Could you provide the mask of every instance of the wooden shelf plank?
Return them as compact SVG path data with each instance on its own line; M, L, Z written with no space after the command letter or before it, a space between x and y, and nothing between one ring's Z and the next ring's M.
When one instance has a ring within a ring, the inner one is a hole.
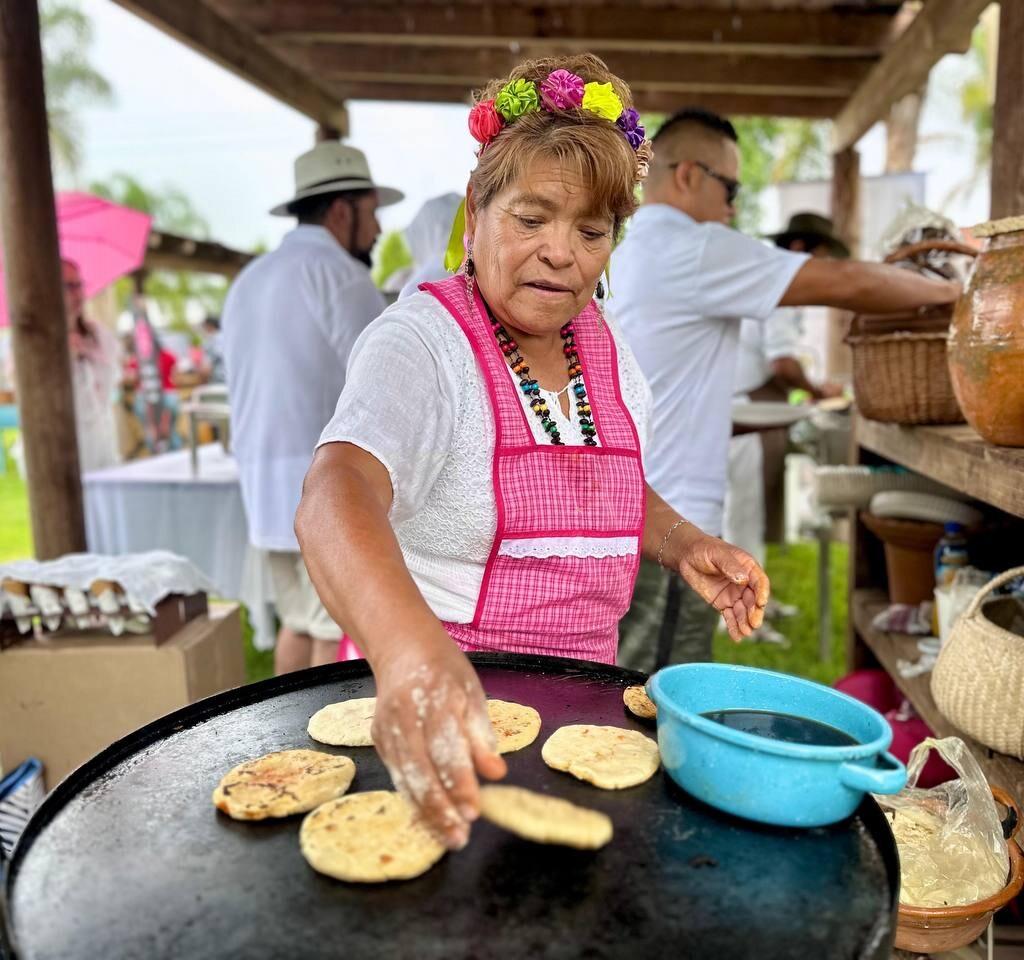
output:
M856 441L860 446L892 461L931 478L976 499L994 506L1018 517L1024 518L1024 449L994 446L983 441L969 425L908 427L874 421L857 416L855 424Z
M972 739L952 725L938 710L930 689L931 673L914 677L901 677L897 665L899 659L914 661L920 657L916 638L898 634L887 634L874 630L871 625L875 616L888 605L888 598L882 590L864 589L854 591L851 599L850 612L855 630L875 655L882 666L890 675L917 712L938 737L957 736L964 740L991 783L1003 788L1020 803L1024 800L1024 763L1006 755L995 753Z

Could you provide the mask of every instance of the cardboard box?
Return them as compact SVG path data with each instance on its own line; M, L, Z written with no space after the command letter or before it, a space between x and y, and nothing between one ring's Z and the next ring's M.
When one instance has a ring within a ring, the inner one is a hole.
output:
M109 633L85 633L21 642L0 652L0 771L11 770L31 755L43 761L47 788L52 788L68 773L114 741L153 720L197 700L245 683L245 664L238 604L220 604L193 620L160 645L152 635L112 637Z

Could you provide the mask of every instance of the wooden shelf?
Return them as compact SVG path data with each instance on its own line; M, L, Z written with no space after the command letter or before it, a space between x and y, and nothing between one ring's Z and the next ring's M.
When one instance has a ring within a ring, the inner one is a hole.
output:
M1003 754L999 754L976 742L952 725L940 712L936 706L930 688L931 672L914 677L902 677L897 666L899 660L916 661L920 656L916 638L904 635L882 633L873 629L871 625L875 616L890 604L884 591L873 589L862 589L852 592L850 614L856 631L922 718L938 737L957 736L964 740L991 783L1001 787L1019 802L1024 801L1024 763Z
M1024 518L1024 449L995 446L985 443L969 425L908 427L868 420L858 415L855 422L855 437L858 445L893 462L920 473L976 499L992 505L1018 517Z

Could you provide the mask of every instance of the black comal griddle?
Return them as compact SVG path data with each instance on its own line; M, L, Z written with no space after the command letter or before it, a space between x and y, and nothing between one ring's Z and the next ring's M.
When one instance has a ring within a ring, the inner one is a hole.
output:
M604 792L544 766L540 745L560 725L582 722L626 726L656 735L653 727L624 711L621 690L643 678L629 671L572 660L504 655L473 655L487 695L533 705L544 721L536 743L508 756L510 782L604 811L615 821L615 839L599 852L584 852L526 842L483 821L475 826L470 844L415 880L376 886L344 884L317 874L305 863L298 846L299 817L263 823L238 823L214 811L210 796L221 775L238 762L276 750L304 747L349 754L358 766L352 790L390 789L389 778L372 748L335 748L316 744L305 734L308 717L329 702L374 694L374 682L365 661L327 666L258 683L201 701L138 730L85 764L54 789L31 821L10 863L4 886L4 935L8 954L21 960L177 960L289 958L457 960L461 958L617 958L660 957L768 960L887 958L892 944L898 885L897 853L889 830L877 806L868 799L851 820L833 827L804 831L764 828L718 813L683 794L661 771L643 786Z

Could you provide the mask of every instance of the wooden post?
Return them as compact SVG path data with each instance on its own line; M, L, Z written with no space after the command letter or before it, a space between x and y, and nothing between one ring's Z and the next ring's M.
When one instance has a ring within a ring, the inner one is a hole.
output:
M85 549L85 530L74 412L67 330L64 314L60 261L49 150L37 0L0 0L0 206L6 287L16 373L16 385L27 472L32 530L37 557L45 559Z
M833 155L833 166L831 212L837 236L844 241L849 248L853 257L858 257L861 227L859 154L854 148L848 148ZM852 368L849 348L843 342L849 323L850 316L846 311L830 310L827 337L826 362L826 375L829 380L847 382L851 376Z
M333 140L337 140L341 138L341 132L336 128L322 124L318 124L315 129L314 138L314 142L317 143Z
M1024 85L1024 3L1003 1L1000 5L999 37L994 114L990 211L992 219L1024 214L1024 112L1021 108L1020 99Z

